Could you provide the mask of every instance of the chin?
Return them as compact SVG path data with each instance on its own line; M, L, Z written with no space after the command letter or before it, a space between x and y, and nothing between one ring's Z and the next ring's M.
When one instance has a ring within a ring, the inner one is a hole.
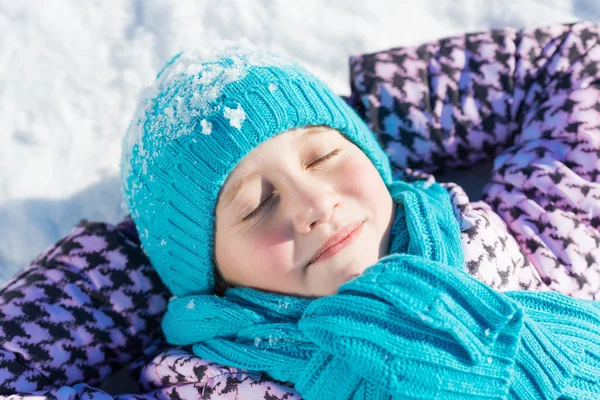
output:
M375 257L372 262L370 259L361 260L361 263L357 265L353 265L351 269L350 267L346 273L345 271L344 278L344 282L354 279L359 276L363 274L365 270L366 270L377 262L377 260Z

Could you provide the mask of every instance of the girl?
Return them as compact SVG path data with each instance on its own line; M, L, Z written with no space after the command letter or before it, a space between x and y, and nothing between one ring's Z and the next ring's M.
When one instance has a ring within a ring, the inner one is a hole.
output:
M147 254L163 281L177 298L171 301L162 324L168 343L191 346L196 356L239 368L261 371L278 380L290 383L306 399L385 398L389 397L436 398L553 396L579 389L587 377L574 377L576 370L595 369L595 351L587 345L600 337L597 303L578 302L553 293L513 292L501 296L465 273L459 226L448 194L439 184L392 180L390 162L370 130L348 106L315 77L292 62L265 52L244 49L201 61L192 53L176 56L161 73L130 131L123 162L123 179L126 199ZM215 264L229 288L222 297L215 296ZM584 392L591 397L599 393L596 379Z
M553 85L564 57L558 57L538 79L557 91L548 101L528 78L511 93L516 111L543 100L543 115L533 117L515 145L498 157L493 181L486 192L492 206L516 228L515 238L500 233L497 247L477 238L477 231L503 231L502 222L484 205L469 206L457 188L392 176L389 160L360 118L316 78L293 63L264 52L242 51L200 61L191 54L179 55L163 70L142 103L125 140L123 163L124 192L144 248L157 272L176 298L170 301L162 326L170 344L190 345L197 358L184 350L171 350L159 356L159 365L173 361L172 369L192 367L190 376L174 373L175 386L155 394L185 397L201 394L185 383L200 375L203 396L214 386L202 373L217 362L228 367L228 385L214 390L224 396L235 386L244 387L239 396L248 396L257 380L252 374L235 375L235 367L268 373L270 391L277 390L280 397L329 398L595 398L598 394L598 304L542 292L497 292L465 273L464 269L495 288L512 289L522 286L543 289L573 280L556 271L519 261L518 241L532 242L530 224L511 222L528 217L533 225L560 208L576 214L579 225L577 249L590 271L595 271L594 252L583 251L598 235L593 231L596 203L585 200L596 191L594 171L572 163L573 149L590 150L598 146L596 116L591 112L598 97L593 66L598 54L588 27L562 26L564 34L552 36L545 30L519 33L519 52L526 65L529 35L539 41L539 48L559 56L565 47L577 50L570 87L564 79ZM393 100L415 124L428 122L402 103L418 103L414 85L392 76L406 86L385 98L366 93L362 102L373 117ZM552 171L544 165L556 159L589 182L581 200L551 191L583 187L576 178L545 188L554 199L547 203L541 190L544 174L568 173L558 163ZM474 44L479 59L493 53L490 63L498 75L507 61L497 36L485 34L455 40ZM535 123L564 112L579 125L570 135L551 130L534 145L524 139L540 132ZM488 86L485 95L495 114L503 113L494 92L511 91L509 82ZM591 278L569 294L595 296L597 282ZM407 156L425 159L448 143L432 136L438 147ZM492 274L485 272L500 259L518 266ZM533 231L537 239L562 233L549 225ZM117 291L119 300L143 291L133 283L130 289ZM532 264L547 254L530 243ZM218 297L215 278L219 272L228 288ZM409 129L401 135L407 149L417 141ZM170 374L147 384L146 389L169 384ZM477 75L490 72L479 64L468 83L480 84ZM549 37L560 37L558 51L541 43ZM399 68L413 74L419 62L405 61ZM468 254L477 245L485 249L486 260ZM375 64L385 79L390 67L379 59ZM463 117L477 119L465 100ZM10 334L6 343L24 343L18 334ZM528 119L528 113L509 112L515 120ZM573 263L570 273L577 278L582 264ZM503 130L495 125L490 136L500 138ZM135 303L119 302L121 309L131 310ZM438 54L455 56L450 45ZM538 179L517 181L526 172ZM564 255L577 259L566 244ZM578 59L585 59L587 67L579 68ZM540 156L537 147L550 149ZM396 160L408 155L396 151ZM472 140L475 150L483 141ZM14 303L6 313L14 316ZM415 53L426 58L422 47ZM86 391L79 385L76 395Z

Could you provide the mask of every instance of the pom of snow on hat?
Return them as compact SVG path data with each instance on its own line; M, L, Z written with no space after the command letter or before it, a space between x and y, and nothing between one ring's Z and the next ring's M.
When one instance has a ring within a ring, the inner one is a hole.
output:
M277 55L250 47L230 48L206 58L194 52L181 53L172 58L158 75L155 84L143 92L134 117L123 140L121 167L121 181L125 204L137 227L143 248L160 277L175 296L214 293L213 259L215 211L219 192L228 175L242 158L261 143L282 132L309 125L325 125L336 129L365 152L378 170L386 185L392 181L389 160L373 134L353 110L321 81L296 63Z

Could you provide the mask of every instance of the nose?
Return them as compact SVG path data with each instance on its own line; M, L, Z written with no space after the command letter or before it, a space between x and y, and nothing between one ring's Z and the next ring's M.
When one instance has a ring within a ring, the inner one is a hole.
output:
M303 183L295 182L292 197L291 207L294 226L297 231L301 233L308 233L321 223L328 222L337 208L341 205L341 197L328 185L315 182L307 182Z

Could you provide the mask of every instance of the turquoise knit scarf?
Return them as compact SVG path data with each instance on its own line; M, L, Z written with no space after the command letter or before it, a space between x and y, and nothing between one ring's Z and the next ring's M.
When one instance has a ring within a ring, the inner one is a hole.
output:
M458 225L447 193L441 186L424 182L410 183L395 181L389 188L396 207L397 216L392 227L390 254L356 278L342 285L336 295L312 299L273 294L242 287L227 289L224 298L213 295L186 296L172 300L162 324L167 340L175 345L193 345L193 352L206 360L253 371L263 371L273 379L291 383L305 399L456 399L555 398L569 388L576 398L593 397L600 392L597 383L600 370L585 360L585 349L598 349L600 319L596 305L553 294L517 293L514 299L496 292L463 272L463 256ZM523 314L528 308L536 320Z

